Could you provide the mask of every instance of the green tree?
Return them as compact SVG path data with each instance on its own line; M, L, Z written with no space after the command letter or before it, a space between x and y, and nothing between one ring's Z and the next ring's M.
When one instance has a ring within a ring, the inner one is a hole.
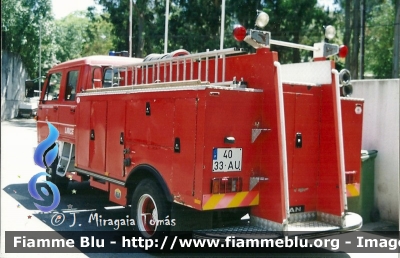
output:
M179 16L175 16L177 21L171 21L171 29L172 40L186 49L192 52L203 52L207 49L213 50L215 49L219 49L220 29L221 1L207 0L192 0L194 1L181 0L174 3L180 8ZM175 25L181 25L178 27Z
M309 1L311 0L287 0L279 1L267 0L265 11L270 14L270 21L267 29L271 31L271 37L274 39L296 43L311 45L316 42L321 42L324 38L324 26L335 24L335 16L330 15L329 10L325 10L321 7L317 5L317 0ZM311 52L295 49L289 49L281 47L275 47L271 48L279 51L280 58L282 62L295 62L306 61L312 56Z
M152 34L149 26L154 22L154 15L151 9L154 5L154 1L148 0L135 0L133 6L133 16L132 20L133 30L133 56L141 57L146 54L145 48L152 46ZM103 12L108 13L110 16L104 16L105 19L110 22L113 26L112 32L114 36L113 40L113 44L117 51L128 50L129 48L129 16L130 4L129 0L124 1L120 0L111 1L105 0L95 0L96 4L103 5Z
M349 47L349 54L346 60L346 66L352 73L352 78L359 78L359 65L362 55L364 54L364 64L366 73L372 73L375 78L390 78L391 76L388 71L392 69L392 64L399 58L393 56L393 46L397 42L393 39L395 26L394 5L400 1L396 0L359 0L355 1L347 0L336 0L341 7L338 12L344 16L344 44ZM362 14L360 7L361 3L364 5L365 13L365 26L359 22ZM365 53L362 53L362 36L361 31L364 26L365 28L364 45Z
M376 6L371 10L370 17L367 21L366 42L366 51L365 55L366 63L366 70L372 73L375 78L392 78L393 47L394 27L394 7L390 0Z
M86 16L89 21L86 30L83 48L81 55L83 56L96 55L100 54L103 55L108 55L109 51L113 49L113 43L114 37L112 33L113 29L113 25L107 21L109 14L97 14L94 7L90 7L86 15Z
M81 53L83 52L86 35L86 30L89 25L89 21L86 17L84 11L80 11L71 14L61 19L56 21L56 26L55 35L57 48L56 55L59 61L62 62L73 59L81 57Z
M271 21L266 30L272 31L272 38L299 43L305 43L310 44L321 41L323 37L323 26L333 23L334 19L328 12L317 6L317 0L303 0L299 1L291 0L276 1L272 0L246 0L242 1L226 1L225 33L224 38L224 47L238 46L253 51L247 44L235 42L231 34L234 25L238 23L253 29L256 16L256 10L264 10L269 13ZM212 50L219 49L220 43L221 5L223 0L171 0L170 8L168 44L168 51L183 48L191 52L202 52L208 49ZM143 57L151 53L162 53L164 44L165 0L135 0L133 6L133 16L132 20L133 26L133 50L137 57ZM96 0L97 3L103 6L103 11L109 13L109 20L114 26L115 46L120 50L128 50L129 38L129 1L116 0L112 1L106 0ZM291 50L275 47L272 49L282 50L281 58L282 62L295 62L308 59L311 53L296 50Z
M42 75L44 74L44 70L56 62L54 53L52 32L54 24L51 12L51 0L5 0L1 2L2 10L2 49L14 53L19 54L31 78L37 78L39 73L39 40L41 40L41 65Z
M56 21L56 29L54 34L55 38L56 56L59 62L62 62L73 59L91 55L108 55L109 50L113 48L112 24L106 21L108 14L101 15L95 12L95 7L89 7L87 11L80 11L72 13L61 19Z

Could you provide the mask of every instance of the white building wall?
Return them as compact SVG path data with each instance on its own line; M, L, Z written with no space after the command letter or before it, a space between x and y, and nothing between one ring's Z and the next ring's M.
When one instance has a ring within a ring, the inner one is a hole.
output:
M377 150L378 154L375 160L375 200L372 200L378 208L380 212L381 218L383 220L399 223L400 219L399 196L400 183L399 178L399 160L400 156L399 137L399 117L400 103L399 99L400 79L390 79L386 80L362 80L352 81L353 89L352 97L365 99L364 110L362 148L366 150Z
M1 59L1 121L11 119L17 116L18 112L18 106L20 102L24 100L25 94L25 81L27 78L27 73L21 60L19 56L2 50Z

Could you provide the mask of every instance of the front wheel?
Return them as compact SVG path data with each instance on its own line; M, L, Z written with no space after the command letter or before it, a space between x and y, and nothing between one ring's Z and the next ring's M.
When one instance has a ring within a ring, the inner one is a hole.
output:
M133 194L132 199L132 216L136 222L134 227L135 231L139 232L142 237L149 238L158 238L169 233L171 224L170 225L171 215L171 206L164 195L161 190L155 182L149 179L145 179L138 185Z

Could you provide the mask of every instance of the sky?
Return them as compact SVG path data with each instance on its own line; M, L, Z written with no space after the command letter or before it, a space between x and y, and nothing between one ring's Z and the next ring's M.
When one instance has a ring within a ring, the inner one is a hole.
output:
M334 0L318 0L318 3L321 5L323 5L330 8L332 11L332 7L336 7L338 6L333 4Z
M55 19L60 19L75 11L79 11L83 10L83 11L87 10L87 7L95 5L94 0L67 0L69 1L61 0L52 0L53 10L53 12Z
M71 0L67 1L63 0L52 0L53 10L54 16L55 14L55 19L60 19L75 11L82 10L87 10L87 7L94 5L95 5L94 0ZM322 5L328 6L332 6L334 0L318 0L318 2Z

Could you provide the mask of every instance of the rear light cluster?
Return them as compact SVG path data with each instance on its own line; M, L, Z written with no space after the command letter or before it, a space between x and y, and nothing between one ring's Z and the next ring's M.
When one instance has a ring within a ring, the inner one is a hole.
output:
M346 184L351 184L355 183L356 171L347 171L345 172L346 180Z
M211 182L211 190L212 194L228 193L235 192L241 192L242 190L242 178L238 177L234 177L232 178L228 177L225 177L221 178L213 178Z

